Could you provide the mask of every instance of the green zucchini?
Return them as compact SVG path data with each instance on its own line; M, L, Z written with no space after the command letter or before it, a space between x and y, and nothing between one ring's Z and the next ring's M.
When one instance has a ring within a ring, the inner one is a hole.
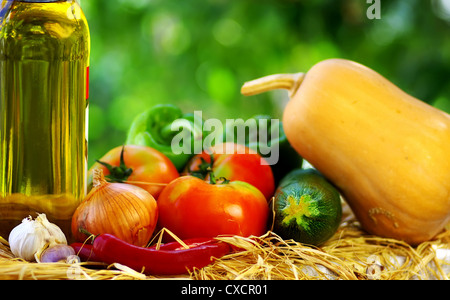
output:
M305 244L316 245L320 245L329 239L337 230L340 224L342 216L342 209L340 195L336 188L330 183L315 169L296 169L287 174L281 181L274 195L274 222L273 231L286 240L291 239Z

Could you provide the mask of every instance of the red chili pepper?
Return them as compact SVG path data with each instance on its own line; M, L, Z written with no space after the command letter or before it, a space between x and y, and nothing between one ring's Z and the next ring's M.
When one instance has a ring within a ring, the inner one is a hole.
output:
M83 262L89 261L94 262L101 262L101 259L98 258L93 251L93 247L91 244L81 243L74 243L70 245L75 251L75 252Z
M218 243L218 241L214 239L208 238L190 238L192 239L188 239L181 241L190 248L210 244L214 244ZM174 242L164 243L158 246L156 245L149 247L150 249L169 250L181 250L186 249L182 244L177 241L172 241Z
M187 245L192 247L185 249L177 242L170 243L163 245L157 251L155 246L148 248L141 247L130 244L110 234L102 234L95 237L93 244L93 249L94 253L101 261L109 264L118 263L125 265L139 272L143 271L147 275L151 274L156 275L170 275L183 274L194 268L201 268L211 263L214 258L219 258L229 253L231 249L228 244L212 239L194 239L185 241Z

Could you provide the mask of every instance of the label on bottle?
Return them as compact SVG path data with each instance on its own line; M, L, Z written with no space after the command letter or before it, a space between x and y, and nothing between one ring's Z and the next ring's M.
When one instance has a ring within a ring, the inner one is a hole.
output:
M89 65L86 69L86 100L89 99Z
M29 2L34 3L32 2L43 3L48 3L62 1L60 0L18 0L21 2Z
M6 16L13 2L14 1L2 1L0 4L0 29L2 28L5 16Z

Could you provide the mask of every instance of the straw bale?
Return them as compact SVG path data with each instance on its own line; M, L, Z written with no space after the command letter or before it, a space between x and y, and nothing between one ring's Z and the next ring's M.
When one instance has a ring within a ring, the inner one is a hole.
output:
M401 241L369 235L362 230L354 219L346 219L333 237L320 247L309 246L290 240L284 240L271 231L260 237L218 237L223 241L228 243L239 250L214 261L211 265L184 275L168 277L162 279L228 280L244 280L248 279L267 280L335 279L340 280L380 279L385 280L434 279L450 279L450 229L445 230L433 240L413 247ZM61 263L35 263L16 258L11 252L7 241L0 237L0 279L25 279L48 280L52 279L117 280L161 279L159 276L148 276L117 263L109 266L105 264L89 262Z

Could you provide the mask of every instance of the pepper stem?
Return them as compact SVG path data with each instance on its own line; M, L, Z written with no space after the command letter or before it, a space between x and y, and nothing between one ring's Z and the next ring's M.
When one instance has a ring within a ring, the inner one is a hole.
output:
M84 228L79 227L81 228L78 229L80 233L84 234L89 237L85 240L85 243L90 239L92 238L92 243L98 235L95 235L91 233L87 230Z
M284 89L288 90L290 97L293 96L302 83L306 73L292 73L290 74L278 74L270 75L260 78L251 81L245 82L241 89L241 93L246 96L250 96L277 89Z

